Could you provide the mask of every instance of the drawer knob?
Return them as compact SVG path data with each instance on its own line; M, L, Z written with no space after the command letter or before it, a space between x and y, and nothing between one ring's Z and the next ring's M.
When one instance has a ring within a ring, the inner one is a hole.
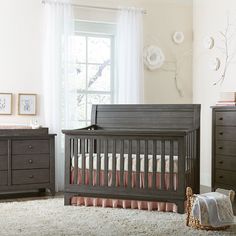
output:
M28 148L31 149L33 148L32 145L29 145Z
M224 148L221 146L219 147L217 148L221 150Z
M223 132L219 132L219 135L223 135Z
M33 162L33 160L31 159L28 161L31 165Z
M220 179L223 179L223 176L219 176Z
M219 164L223 164L223 161L219 161Z
M223 117L220 117L219 120L223 120Z
M35 177L32 175L29 176L30 180L31 179Z

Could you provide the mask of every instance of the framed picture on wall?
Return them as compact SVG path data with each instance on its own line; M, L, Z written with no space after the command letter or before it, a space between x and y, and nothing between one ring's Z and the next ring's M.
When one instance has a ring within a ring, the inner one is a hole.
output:
M0 93L0 115L11 115L12 113L12 93Z
M37 101L37 95L35 94L26 94L20 93L22 94L18 94L18 114L21 115L36 115Z

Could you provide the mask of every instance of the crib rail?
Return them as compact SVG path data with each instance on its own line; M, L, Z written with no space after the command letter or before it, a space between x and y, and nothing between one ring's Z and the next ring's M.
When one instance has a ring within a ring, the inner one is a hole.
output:
M199 130L197 129L198 130L193 130L190 132L185 136L186 150L186 168L189 170L187 175L186 178L186 182L187 186L192 186L192 189L193 187L195 193L199 193L200 179L199 171L200 169L199 162L200 164L199 155L198 141L199 137Z
M186 186L194 186L194 181L197 181L197 170L194 169L196 164L197 156L196 148L194 144L197 138L196 130L187 131L185 130L166 130L152 131L132 130L128 131L116 130L115 132L110 130L96 130L95 126L90 130L76 130L62 131L66 134L65 153L66 162L65 171L65 192L71 194L75 193L81 196L88 196L108 198L140 199L150 201L168 201L182 204L184 199Z

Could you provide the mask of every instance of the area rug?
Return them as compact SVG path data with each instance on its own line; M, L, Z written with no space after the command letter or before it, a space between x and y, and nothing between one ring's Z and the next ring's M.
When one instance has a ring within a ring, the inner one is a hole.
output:
M0 203L0 236L15 236L19 235L30 236L44 236L48 235L53 236L63 236L72 235L76 236L83 235L103 236L136 235L177 235L181 236L186 235L236 235L236 226L231 227L229 230L221 232L215 232L195 230L185 226L185 215L174 213L153 212L141 210L121 209L94 207L64 206L63 203L63 198L56 198L52 199L48 199L14 202Z

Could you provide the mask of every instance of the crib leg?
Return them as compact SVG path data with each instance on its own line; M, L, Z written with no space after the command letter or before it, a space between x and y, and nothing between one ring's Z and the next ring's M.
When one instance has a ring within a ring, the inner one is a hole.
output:
M71 200L72 194L68 193L64 193L64 205L66 206L67 205L71 205Z
M177 201L176 204L178 208L177 212L181 214L184 214L185 212L185 206L184 201Z

